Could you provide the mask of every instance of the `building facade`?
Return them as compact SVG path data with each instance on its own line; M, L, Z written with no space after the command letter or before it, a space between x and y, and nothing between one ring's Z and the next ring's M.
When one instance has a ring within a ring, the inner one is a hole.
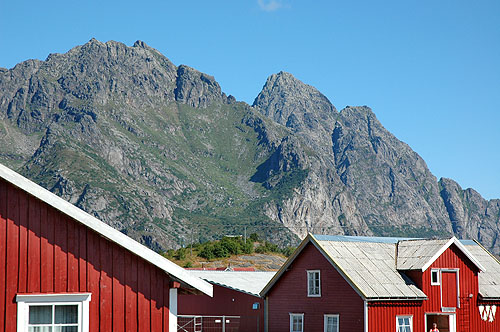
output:
M177 331L177 294L180 289L212 296L212 286L107 225L0 164L0 331L15 332L64 330L77 332L100 331Z
M216 328L222 326L222 317L232 317L225 320L227 331L252 332L264 332L264 301L259 295L260 292L273 276L276 272L244 271L204 271L191 271L194 275L212 284L213 286L213 297L205 296L198 296L187 294L180 294L178 311L179 315L184 315L188 316L184 328L187 332L191 332L195 331L194 326L195 322L193 317L198 317L199 330L203 331L210 327Z
M305 331L383 331L420 332L429 331L435 323L441 332L500 331L500 320L496 311L500 301L500 262L477 243L472 241L460 241L455 238L438 240L309 235L261 292L267 301L268 311L266 322L267 330L271 332L284 331L300 332Z

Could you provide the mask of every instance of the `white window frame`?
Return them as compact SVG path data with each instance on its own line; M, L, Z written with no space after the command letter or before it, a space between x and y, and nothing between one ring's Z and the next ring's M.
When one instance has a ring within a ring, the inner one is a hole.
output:
M320 270L307 270L307 296L310 297L321 297L321 275ZM311 276L313 276L317 273L318 275L318 280L319 282L317 292L318 290L318 294L312 294L311 291L310 284Z
M89 332L89 303L91 299L91 293L74 293L70 294L16 294L17 310L17 332L28 332L29 312L30 306L51 305L78 305L78 332Z
M304 330L304 313L289 313L290 319L290 332L303 332ZM295 317L300 317L301 321L301 330L297 331L293 330L293 321Z
M431 281L431 285L434 286L439 286L441 283L441 276L440 269L431 269L430 275ZM436 273L437 275L437 282L434 282L432 277L433 273Z
M327 326L328 328L327 322L328 324L328 318L335 318L337 321L337 328L335 332L339 332L339 315L337 314L325 314L324 317L324 332L326 332L328 331Z
M412 332L414 331L413 326L413 316L411 315L397 315L396 318L396 332L399 332L400 325L399 324L399 319L402 318L409 318L410 331Z

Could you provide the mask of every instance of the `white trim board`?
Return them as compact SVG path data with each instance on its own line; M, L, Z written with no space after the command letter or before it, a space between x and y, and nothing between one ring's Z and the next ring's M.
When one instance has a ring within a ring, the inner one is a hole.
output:
M485 271L485 269L481 264L465 247L456 237L452 237L447 243L440 248L422 268L421 271L423 272L427 270L449 247L453 244L455 244L460 251L481 271Z

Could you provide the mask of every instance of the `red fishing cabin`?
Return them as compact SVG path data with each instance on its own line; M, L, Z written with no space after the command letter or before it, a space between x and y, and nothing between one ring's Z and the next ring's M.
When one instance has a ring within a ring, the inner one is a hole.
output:
M64 330L68 332L109 331L120 332L139 331L177 331L177 292L182 291L212 295L212 285L198 278L156 253L76 207L4 166L0 164L0 331L15 332Z
M478 243L474 241L461 241L455 238L447 239L419 239L308 235L293 254L260 293L265 299L267 307L266 327L269 332L288 331L292 332L313 331L341 332L354 331L376 332L381 331L412 332L428 332L435 322L441 332L487 332L500 331L500 320L496 310L500 302L500 264L497 259Z

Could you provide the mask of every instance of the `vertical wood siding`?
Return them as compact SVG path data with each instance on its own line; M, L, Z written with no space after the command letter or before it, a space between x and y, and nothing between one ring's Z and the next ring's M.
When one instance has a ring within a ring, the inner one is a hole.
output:
M485 322L479 317L478 302L478 270L456 246L452 245L424 272L412 271L406 273L424 292L428 296L428 300L413 302L369 302L369 331L396 331L396 315L411 315L413 319L413 331L425 331L425 313L441 313L441 286L431 286L431 269L435 268L446 269L459 269L460 307L456 309L457 332L500 332L500 313L497 314L494 322ZM448 304L453 300L449 296L456 296L456 293L450 294L443 294ZM494 302L489 302L483 305L500 305Z
M269 332L280 332L290 331L289 320L289 313L304 313L304 331L324 331L324 314L339 314L339 332L364 331L364 302L360 297L313 244L309 243L288 269L281 277L268 294L268 320ZM321 297L307 297L307 270L320 270L321 286Z
M142 332L151 331L168 331L168 291L170 279L166 273L135 255L115 244L35 198L0 179L0 331L13 332L17 330L17 312L16 293L59 293L88 292L92 293L90 305L90 331Z

